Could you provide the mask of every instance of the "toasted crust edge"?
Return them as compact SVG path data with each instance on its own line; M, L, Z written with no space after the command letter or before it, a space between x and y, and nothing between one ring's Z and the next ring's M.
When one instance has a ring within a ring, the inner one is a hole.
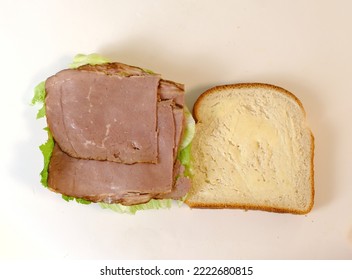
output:
M221 209L232 209L255 210L268 211L266 212L285 213L298 214L302 215L307 214L313 209L314 203L315 193L314 170L314 161L315 139L314 135L310 127L307 126L311 136L311 145L310 149L311 159L311 169L310 173L311 187L311 199L309 204L307 208L303 210L298 209L260 206L256 205L247 204L225 203L211 203L193 202L186 199L185 202L190 208L198 208ZM268 89L275 90L293 99L300 107L306 119L306 112L301 101L294 94L283 88L275 85L264 83L254 82L256 83L242 83L223 85L219 85L211 88L207 90L199 96L194 105L192 113L196 123L200 122L200 117L198 114L199 109L198 109L206 96L211 94L215 94L219 91L227 89L256 88Z

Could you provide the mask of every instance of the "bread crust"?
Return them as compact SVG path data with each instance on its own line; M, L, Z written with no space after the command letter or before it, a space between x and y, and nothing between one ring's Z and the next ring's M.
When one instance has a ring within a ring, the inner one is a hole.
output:
M213 203L193 202L186 199L185 202L189 207L194 208L215 208L219 209L230 208L234 209L255 210L259 210L278 213L305 214L309 213L312 209L314 205L315 190L314 181L314 157L315 139L311 129L308 127L311 137L311 145L310 149L311 159L311 170L310 174L311 184L311 199L309 204L306 209L301 211L296 209L284 208L279 208L246 204L228 203L224 204L220 203ZM256 83L242 83L216 86L209 89L200 95L196 101L193 108L193 116L196 122L197 123L201 122L201 117L199 113L199 109L201 105L204 100L208 95L215 94L220 91L228 89L244 89L257 88L274 90L281 93L294 100L298 104L306 119L306 113L302 103L294 94L283 88L275 85L255 82Z
M294 94L283 88L275 85L263 83L256 82L254 83L241 83L225 85L219 85L211 88L207 90L199 96L195 103L193 107L193 112L192 112L196 122L200 122L199 113L199 109L198 109L203 101L204 98L208 95L215 94L219 91L229 89L245 89L256 88L269 89L277 91L295 100L300 107L303 112L305 117L306 117L306 113L302 103Z
M185 202L189 207L194 208L216 209L232 209L253 210L257 210L271 212L279 213L283 213L300 214L300 215L307 214L310 212L313 206L313 199L311 202L308 209L304 211L300 211L296 209L284 208L279 208L262 206L246 204L219 204L221 203L214 204L210 204L198 202L193 202L186 200Z

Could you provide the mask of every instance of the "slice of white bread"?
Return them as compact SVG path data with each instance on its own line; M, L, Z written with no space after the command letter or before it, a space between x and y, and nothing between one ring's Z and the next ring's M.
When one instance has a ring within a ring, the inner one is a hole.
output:
M192 208L236 208L298 214L306 214L312 209L314 200L314 171L313 167L314 149L314 137L306 121L306 116L302 104L293 94L282 88L272 85L255 83L219 86L209 89L198 98L194 106L193 111L196 122L196 132L191 151L194 176L192 182L192 187L185 202Z

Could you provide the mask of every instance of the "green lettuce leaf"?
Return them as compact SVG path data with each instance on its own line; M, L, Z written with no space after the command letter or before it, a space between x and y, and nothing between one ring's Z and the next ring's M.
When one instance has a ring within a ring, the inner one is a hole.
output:
M36 118L39 119L45 117L45 108L44 104L46 92L45 94L45 81L44 81L40 83L34 88L34 96L32 99L31 104L34 105L38 104L42 105L42 106L37 113L37 114Z
M195 133L195 121L187 106L184 107L185 114L186 124L182 141L181 142L180 147L178 152L178 156L177 156L181 163L185 168L184 176L191 178L193 173L192 174L191 157L191 147L192 143Z
M183 166L185 167L184 176L187 177L192 178L193 175L191 161L191 148L192 144L190 143L187 147L183 149L178 152L178 158Z
M48 134L48 138L46 142L39 147L40 151L41 150L44 160L44 166L40 174L41 178L41 183L44 187L48 187L47 180L48 182L48 169L50 161L50 160L54 146L54 140L48 128L44 128L44 130L46 130Z
M73 62L69 65L69 68L74 69L79 67L83 65L89 64L93 65L106 63L110 62L110 60L98 54L94 53L92 54L86 55L82 54L78 54L73 58Z
M186 124L183 136L183 138L180 144L180 148L178 149L182 150L186 148L192 141L195 134L195 121L191 113L187 107L188 106L184 106L184 108L185 120Z
M87 204L87 205L92 203L92 202L81 198L77 198L65 195L62 195L62 197L65 201L70 202L68 201L74 200L79 203L83 204Z
M100 207L104 209L109 209L119 213L123 213L134 214L138 211L142 210L159 209L164 209L171 208L173 200L171 199L163 199L161 200L153 199L148 202L147 203L129 206L125 206L121 204L117 204L99 203Z
M40 180L41 184L45 187L48 187L47 181L48 179L48 169L50 160L54 146L54 140L50 131L48 127L44 128L44 130L47 131L48 138L46 142L39 147L40 150L43 156L44 161L44 165L42 170L40 174L41 179ZM38 119L45 117L45 108L44 104L45 100L45 83L44 81L40 83L34 88L34 96L32 99L31 104L33 105L38 104L42 105L40 109L38 111L36 117Z

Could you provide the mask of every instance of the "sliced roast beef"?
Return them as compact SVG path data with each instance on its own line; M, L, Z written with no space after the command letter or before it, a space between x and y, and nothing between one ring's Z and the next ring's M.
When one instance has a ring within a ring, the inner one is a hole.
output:
M78 68L80 70L102 73L109 75L118 75L126 77L135 76L143 76L158 75L149 70L144 69L139 67L128 65L121 63L113 62L115 63L109 63L94 65L84 65ZM173 100L176 105L182 108L185 104L184 91L184 85L170 80L160 79L157 92L158 96L161 100Z
M127 77L132 76L142 76L159 75L151 71L138 67L125 64L116 62L111 62L113 63L108 63L93 65L87 64L79 67L78 70L83 70L93 72L103 73L107 75L114 75L118 74L121 76Z
M153 198L161 199L165 198L180 199L188 192L191 183L189 178L184 176L184 168L176 158L183 133L185 122L183 109L184 105L184 85L163 79L150 71L120 63L107 63L100 65L84 65L75 70L63 70L46 81L46 105L48 125L56 142L49 167L48 185L52 190L69 196L87 199L94 202L120 203L127 205L144 203Z
M176 83L172 81L166 80L160 80L159 86L158 89L158 93L160 97L161 100L173 100L178 106L183 107L185 102L184 97L184 85L182 84Z
M49 188L55 191L69 196L83 198L96 202L101 201L111 203L121 203L127 205L137 204L149 201L152 198L162 194L170 193L173 187L174 175L173 169L174 165L174 160L173 151L175 139L175 129L172 102L170 101L158 102L158 128L159 132L158 143L158 163L154 164L146 163L138 163L131 165L113 162L82 159L78 159L70 156L61 150L59 146L55 144L49 167L49 175L48 182Z
M176 107L172 109L174 110L173 111L175 126L175 135L174 154L174 158L176 158L178 150L179 144L180 144L183 133L185 120L183 109Z
M176 180L176 181L171 192L164 194L158 196L158 199L170 199L179 200L183 198L189 191L191 187L191 179L187 177L178 177Z
M171 192L158 195L157 198L160 199L173 199L178 200L184 197L188 192L191 186L191 180L190 178L185 176L184 171L185 173L185 168L181 163L179 160L176 160L174 164L174 171L173 169L174 179L173 187L171 191Z
M101 66L94 71L81 69L70 69L64 70L46 80L46 113L48 125L56 141L64 152L74 157L86 159L105 160L130 164L138 162L157 162L157 94L160 77L155 75L121 76L119 71L126 71L126 69L121 70L117 64L105 66ZM109 74L114 68L117 73L108 75L101 69L105 69Z

